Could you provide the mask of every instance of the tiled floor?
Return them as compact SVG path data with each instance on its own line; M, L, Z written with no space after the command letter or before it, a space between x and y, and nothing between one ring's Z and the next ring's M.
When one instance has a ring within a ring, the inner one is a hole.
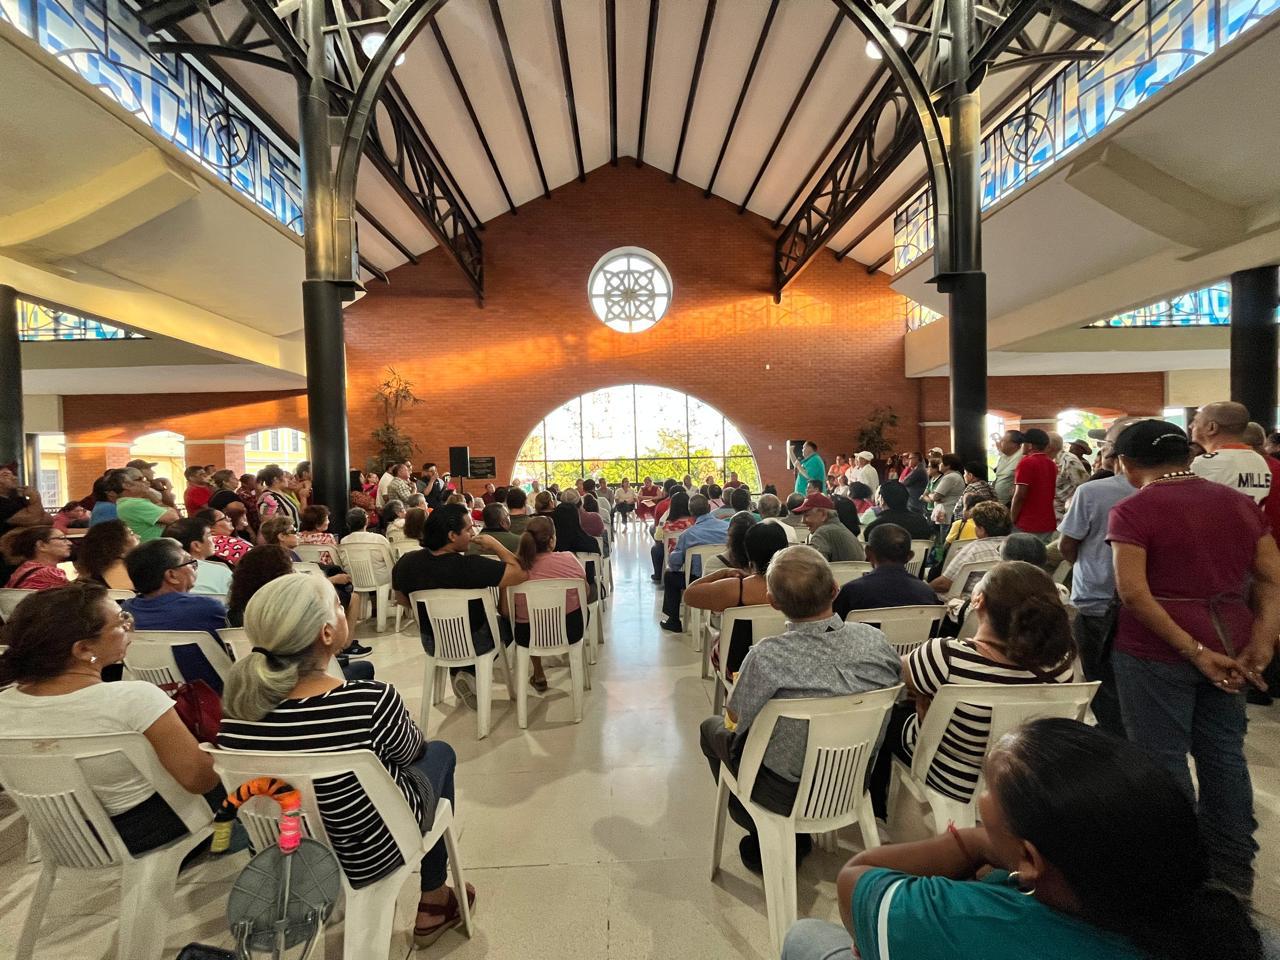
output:
M634 525L623 537L614 566L617 587L581 724L572 724L565 666L551 667L552 691L531 700L529 729L518 730L513 703L495 699L491 735L475 740L475 715L449 701L433 714L430 735L447 740L458 753L458 821L462 857L479 897L476 937L450 933L428 950L414 954L408 934L416 892L411 882L400 894L392 956L467 958L655 958L764 960L770 951L760 881L741 866L736 853L737 827L728 825L723 870L714 884L707 875L714 789L697 744L697 724L711 712L710 685L699 678L698 659L685 640L659 632L646 542ZM58 882L36 955L71 960L113 956L119 885L71 878ZM1280 709L1251 708L1250 753L1258 796L1260 855L1257 907L1280 922ZM181 877L166 957L191 941L230 946L223 911L229 883L244 863L244 856L200 863ZM0 958L11 956L38 868L26 864L21 845L0 845L0 866L6 879L0 894ZM361 637L373 636L378 677L393 681L415 713L421 693L421 651L410 627L403 636L381 635L362 625ZM838 919L833 877L858 841L857 830L849 830L838 855L814 851L800 869L799 915ZM341 956L340 925L329 938L329 957Z

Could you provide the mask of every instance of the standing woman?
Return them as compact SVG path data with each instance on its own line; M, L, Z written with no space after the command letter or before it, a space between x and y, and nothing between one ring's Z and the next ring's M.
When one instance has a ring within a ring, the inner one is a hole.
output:
M392 686L376 680L340 681L325 672L329 660L347 647L351 639L336 595L317 577L289 574L261 586L245 610L245 626L255 645L251 654L233 665L225 687L219 746L230 749L267 751L370 750L385 767L425 833L430 830L440 798L454 802L454 751L443 741L427 741ZM317 802L331 844L350 883L365 887L398 867L401 861L395 840L353 774L317 786ZM461 921L460 906L455 892L445 885L448 859L443 837L421 860L421 893L414 930L415 944L427 946ZM465 894L474 905L475 893L469 885Z
M1116 438L1115 447L1124 473L1139 490L1111 508L1107 538L1112 546L1117 590L1121 603L1112 657L1123 722L1129 739L1148 750L1176 780L1188 797L1195 797L1186 757L1196 759L1199 818L1211 871L1216 878L1245 897L1252 892L1256 849L1252 786L1243 746L1247 726L1244 689L1249 684L1265 691L1262 673L1272 658L1280 625L1280 555L1261 510L1250 498L1227 486L1195 476L1188 469L1190 446L1186 434L1173 423L1145 419L1128 427Z
M288 486L290 478L278 465L271 464L262 469L257 476L258 483L264 488L257 501L258 513L263 521L275 516L286 516L296 528L300 521L300 510L297 502L289 493Z

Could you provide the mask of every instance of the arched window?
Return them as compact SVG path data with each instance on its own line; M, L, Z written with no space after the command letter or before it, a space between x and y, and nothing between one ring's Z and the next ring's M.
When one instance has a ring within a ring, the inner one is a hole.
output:
M293 470L299 462L309 459L309 445L305 433L288 427L272 427L247 435L245 446L245 472L256 473L268 464L275 464L286 470Z
M635 483L648 474L658 480L690 474L699 484L712 475L719 484L733 472L753 490L760 490L760 474L750 447L737 427L715 408L687 394L653 385L627 384L586 393L562 405L536 425L520 449L513 472L513 482L527 483L531 480L571 486L578 477L603 477L614 484L626 476Z

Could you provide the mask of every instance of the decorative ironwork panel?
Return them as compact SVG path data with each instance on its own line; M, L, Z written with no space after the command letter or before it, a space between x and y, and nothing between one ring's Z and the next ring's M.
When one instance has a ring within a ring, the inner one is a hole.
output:
M588 285L591 306L598 318L610 328L623 333L638 333L650 328L660 321L667 311L672 295L671 279L663 264L649 252L633 248L619 248L602 257L590 274Z
M904 297L904 316L906 328L910 330L915 330L941 319L942 315L935 312L923 305L909 298Z
M120 0L0 0L0 18L18 27L62 63L131 112L175 146L264 209L298 235L303 231L301 176L298 157L285 147L252 111L191 56L151 52L143 39L145 29L136 11Z
M1010 195L1104 129L1161 92L1163 88L1280 8L1279 0L1139 0L1118 17L1115 39L1104 57L1092 62L1072 62L1034 89L984 136L982 144L981 204L984 209ZM932 203L927 188L895 214L895 265L900 270L924 255L934 245Z
M80 341L149 339L141 334L44 304L18 299L18 321L19 341L56 341L63 340Z

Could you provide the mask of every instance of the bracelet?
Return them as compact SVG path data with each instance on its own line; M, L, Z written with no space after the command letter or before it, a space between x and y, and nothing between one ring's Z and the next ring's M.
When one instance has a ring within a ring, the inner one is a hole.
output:
M947 833L952 836L959 847L966 860L972 863L974 859L964 842L953 820L948 822Z
M1189 653L1180 650L1180 654L1188 661L1194 661L1205 649L1202 643L1196 642L1194 650Z

